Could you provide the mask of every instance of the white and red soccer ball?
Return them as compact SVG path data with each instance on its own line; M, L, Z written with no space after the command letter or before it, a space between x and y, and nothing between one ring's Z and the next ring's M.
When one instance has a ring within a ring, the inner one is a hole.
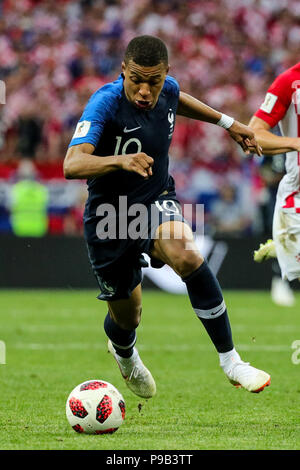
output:
M97 434L112 434L120 427L124 420L125 416L125 402L119 391L111 384L102 380L90 380L77 385L69 396L66 403L66 416L72 428L78 433Z

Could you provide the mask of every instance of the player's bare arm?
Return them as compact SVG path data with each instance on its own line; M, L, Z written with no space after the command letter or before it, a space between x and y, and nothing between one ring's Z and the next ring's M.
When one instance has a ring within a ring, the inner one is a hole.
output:
M188 94L183 92L180 92L179 102L177 110L177 114L190 118L216 124L220 121L222 114ZM233 140L235 140L242 148L247 153L253 152L262 155L261 149L256 140L255 135L252 129L238 121L234 120L231 126L227 130Z
M253 116L249 123L249 127L251 127L255 133L256 140L262 148L264 155L275 155L292 151L300 151L300 139L291 137L280 136L273 134L270 130L270 126L267 122L262 119L258 118L257 116Z
M65 157L63 166L64 172L64 176L68 179L86 179L92 177L102 176L111 172L119 170L123 170L140 174L142 177L147 178L152 175L152 167L154 160L145 153L141 152L134 154L100 157L93 155L95 148L92 144L84 143L69 148Z

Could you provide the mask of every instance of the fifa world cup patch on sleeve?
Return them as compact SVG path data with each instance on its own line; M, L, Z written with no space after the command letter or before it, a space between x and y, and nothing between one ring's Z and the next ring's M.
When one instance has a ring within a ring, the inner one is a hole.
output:
M269 92L268 92L265 97L265 99L260 108L263 112L264 111L268 113L271 113L276 102L278 98L277 96Z
M78 122L78 123L76 127L75 134L74 132L73 138L79 138L84 137L87 135L91 125L91 121L87 121L86 120Z

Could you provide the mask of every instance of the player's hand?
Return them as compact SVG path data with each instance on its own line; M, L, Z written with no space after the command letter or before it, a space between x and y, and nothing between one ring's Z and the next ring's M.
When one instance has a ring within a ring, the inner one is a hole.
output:
M300 152L300 138L296 137L297 138L290 138L292 144L291 147L292 149L297 151Z
M241 147L246 154L254 153L262 157L262 149L259 145L255 138L254 131L249 127L243 124L238 121L234 121L232 125L228 130L229 133L232 139L236 141Z
M145 178L149 178L152 174L152 167L154 162L153 158L147 155L146 153L140 152L140 153L124 155L119 156L120 168L126 171L138 173Z

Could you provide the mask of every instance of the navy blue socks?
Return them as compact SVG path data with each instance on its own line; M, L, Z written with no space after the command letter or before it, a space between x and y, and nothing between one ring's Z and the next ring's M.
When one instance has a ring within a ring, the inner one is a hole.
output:
M201 321L210 337L217 351L221 353L230 351L234 348L230 324L225 304L220 286L217 279L210 269L205 260L200 267L187 277L183 279L186 284L191 303L196 314Z
M131 357L136 340L136 334L135 330L125 330L119 327L112 319L109 313L108 313L104 321L104 329L108 337L111 341L117 354L122 357L125 358Z
M218 353L226 353L234 349L230 324L225 304L220 286L215 276L210 269L205 260L200 267L187 277L183 279L186 284L191 303L196 314L202 323L211 339ZM118 355L122 357L127 358L132 355L134 346L136 341L136 330L125 330L119 327L112 319L108 312L104 322L104 329L108 337L111 341Z

